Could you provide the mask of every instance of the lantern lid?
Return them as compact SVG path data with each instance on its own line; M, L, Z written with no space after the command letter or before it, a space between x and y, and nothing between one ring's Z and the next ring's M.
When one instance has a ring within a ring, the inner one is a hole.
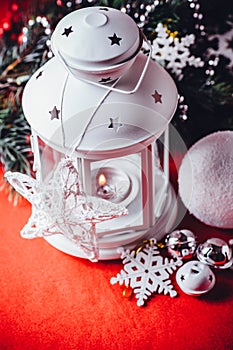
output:
M167 127L175 111L177 103L177 89L171 77L159 64L151 60L143 80L137 92L128 95L106 90L101 87L90 84L75 78L72 74L68 74L62 63L54 57L32 75L25 87L23 95L22 103L25 116L34 131L50 146L62 152L67 152L76 144L84 157L111 155L135 152L161 135ZM129 90L134 86L140 75L147 58L144 54L140 53L136 58L134 63L129 70L117 83L116 87Z
M87 70L97 70L103 67L110 67L119 64L128 60L135 56L140 50L142 43L142 37L139 29L131 17L120 11L112 8L104 7L88 7L73 12L64 17L58 24L52 35L51 41L54 54L58 54L66 64L72 67Z

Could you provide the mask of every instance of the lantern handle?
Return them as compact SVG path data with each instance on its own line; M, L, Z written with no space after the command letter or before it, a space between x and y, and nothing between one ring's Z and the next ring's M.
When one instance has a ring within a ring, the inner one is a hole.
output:
M33 165L33 167L32 168L36 175L36 178L39 182L41 179L41 166L40 153L38 140L38 136L34 129L31 129L31 134L30 139L32 152L34 156Z
M91 84L95 86L100 87L107 90L117 92L124 94L132 94L136 92L140 86L145 75L150 61L150 59L152 56L152 48L151 44L148 40L143 32L142 31L142 36L144 40L147 44L149 48L149 52L145 63L140 76L135 86L132 90L125 90L114 87L115 84L112 86L105 85L103 84L82 78L77 78L80 80ZM73 74L70 69L69 66L65 60L60 53L60 51L53 47L54 54L58 56L60 60L68 71L72 74ZM120 76L114 83L119 81L120 80L122 76Z

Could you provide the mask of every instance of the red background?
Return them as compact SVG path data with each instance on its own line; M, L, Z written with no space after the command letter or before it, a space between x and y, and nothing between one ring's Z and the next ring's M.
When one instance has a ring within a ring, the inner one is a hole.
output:
M109 280L122 269L121 261L110 261L94 263L66 255L53 248L42 239L26 240L21 238L19 232L30 216L31 206L24 200L14 207L7 199L7 195L3 190L0 194L0 346L0 350L48 350L52 349L71 350L83 349L120 350L168 349L181 350L233 350L233 287L232 270L214 271L216 275L216 285L211 292L199 298L193 298L181 292L172 277L175 288L179 294L177 298L161 295L154 295L145 307L138 308L135 298L128 300L122 296L122 287L118 285L111 286ZM191 216L187 214L179 227L188 228L195 232L200 242L210 237L219 237L227 240L233 237L232 230L221 230L205 226ZM6 1L0 0L0 25L9 18L9 8L14 1ZM34 7L38 1L17 1L24 12Z
M0 210L1 214L0 229L0 349L9 350L71 350L82 349L121 350L125 349L134 350L156 349L167 350L228 350L232 349L233 331L233 289L232 270L215 271L217 283L213 290L204 296L197 298L186 295L180 291L174 280L175 273L172 277L174 285L179 295L174 298L156 293L145 307L137 307L135 298L127 299L122 296L122 286L109 284L110 278L118 273L122 267L121 261L110 261L94 263L67 255L55 249L42 239L26 240L20 237L19 231L27 221L31 211L30 205L24 200L14 207L7 199L7 194L3 190L0 194ZM197 235L200 243L209 237L219 237L227 240L233 237L232 231L220 230L205 226L187 214L179 227L192 229Z
M30 14L34 14L36 13L35 9L39 8L39 5L43 3L52 3L56 0L0 0L0 29L5 21L10 22L12 4L18 4L19 6L19 11L20 11L25 15Z

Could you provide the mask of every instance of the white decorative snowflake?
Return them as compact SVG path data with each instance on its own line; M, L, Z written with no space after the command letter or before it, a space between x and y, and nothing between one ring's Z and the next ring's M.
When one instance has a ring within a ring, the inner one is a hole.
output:
M200 57L194 57L190 52L189 48L195 41L195 36L192 34L187 35L179 39L175 37L170 36L166 28L162 23L158 23L158 24L155 30L157 32L157 36L154 40L152 44L153 50L152 54L152 58L162 65L169 69L181 80L183 77L182 71L187 65L197 67L202 67L204 64Z
M214 55L215 57L219 58L219 56L223 56L227 58L229 61L228 66L231 70L232 72L233 66L233 50L232 46L233 40L233 28L231 28L228 32L221 34L210 35L208 39L211 41L215 39L218 43L218 45L217 49L211 48L211 47L207 49L208 56Z
M119 249L124 266L124 270L121 270L116 277L112 277L110 281L111 285L119 282L120 286L124 283L126 287L130 286L138 299L137 304L138 306L142 306L151 294L155 292L168 294L172 297L176 296L177 292L173 288L169 276L178 266L182 265L182 259L168 259L167 257L163 258L155 244L148 247L145 247L137 253L134 251L125 250L122 248Z
M75 164L76 160L71 159L67 157L60 161L54 171L51 177L47 182L41 183L37 180L27 175L16 172L6 172L5 177L14 188L32 204L32 214L24 228L21 231L21 235L26 238L32 238L46 236L54 234L61 234L74 242L90 260L94 261L98 260L98 246L95 226L100 222L128 214L127 211L123 206L111 203L103 199L85 195L81 190L79 174Z

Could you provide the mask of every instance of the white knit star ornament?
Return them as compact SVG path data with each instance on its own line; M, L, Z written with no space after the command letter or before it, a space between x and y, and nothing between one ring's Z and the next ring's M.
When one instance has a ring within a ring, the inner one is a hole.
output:
M24 197L32 204L32 214L27 223L21 231L21 235L26 238L32 238L46 236L56 234L62 234L75 243L83 252L87 258L93 261L98 261L98 246L96 230L96 224L100 222L118 217L127 214L127 210L123 206L115 204L97 197L85 195L81 188L79 173L74 160L67 157L61 160L56 167L49 180L42 183L39 181L27 175L16 172L6 172L5 177L12 186Z

